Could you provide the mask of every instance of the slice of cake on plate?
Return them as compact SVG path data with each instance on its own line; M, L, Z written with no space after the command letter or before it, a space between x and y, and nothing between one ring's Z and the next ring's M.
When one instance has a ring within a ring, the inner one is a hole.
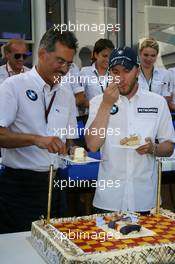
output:
M130 135L129 137L126 137L120 140L120 145L124 145L131 146L140 145L141 143L140 138L141 137L135 134L132 134L134 135Z
M72 158L75 162L84 162L86 159L85 155L85 151L83 147L76 147L74 151L74 155L73 153Z

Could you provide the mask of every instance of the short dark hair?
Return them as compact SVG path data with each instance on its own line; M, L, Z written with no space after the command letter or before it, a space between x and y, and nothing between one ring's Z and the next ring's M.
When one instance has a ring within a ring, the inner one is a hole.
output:
M44 48L49 52L55 51L55 45L58 41L59 42L64 45L71 49L74 49L76 53L78 47L78 43L76 38L74 34L72 32L68 31L63 31L63 32L56 30L58 29L50 28L43 36L40 41L39 48Z
M111 40L107 39L100 39L97 41L96 42L93 49L92 62L95 62L96 60L94 54L94 53L98 53L97 54L103 50L108 48L112 50L114 49L114 46Z

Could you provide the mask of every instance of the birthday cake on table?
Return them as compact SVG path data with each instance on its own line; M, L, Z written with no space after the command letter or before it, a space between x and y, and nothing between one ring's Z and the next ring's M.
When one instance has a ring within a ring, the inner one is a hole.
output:
M31 242L34 247L45 260L50 264L75 264L79 263L88 264L103 264L111 263L132 264L136 263L140 264L153 263L175 263L175 214L165 210L161 210L160 215L156 215L153 211L150 215L143 216L125 213L118 213L94 215L89 216L68 218L52 219L48 225L43 219L32 223Z

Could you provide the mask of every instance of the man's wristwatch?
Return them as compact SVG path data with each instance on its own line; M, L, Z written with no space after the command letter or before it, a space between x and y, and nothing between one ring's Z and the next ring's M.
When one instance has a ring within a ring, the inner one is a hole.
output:
M156 156L157 150L158 145L155 143L154 142L153 147L152 153L155 157Z

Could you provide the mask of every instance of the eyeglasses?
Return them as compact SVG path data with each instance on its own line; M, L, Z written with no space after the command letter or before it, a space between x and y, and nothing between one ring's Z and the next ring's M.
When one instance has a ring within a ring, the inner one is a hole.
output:
M14 53L14 57L17 61L18 60L22 58L24 60L29 56L26 54L16 53L15 55Z
M56 59L57 63L61 66L63 67L67 65L68 69L69 68L72 66L72 62L69 62L60 57Z

